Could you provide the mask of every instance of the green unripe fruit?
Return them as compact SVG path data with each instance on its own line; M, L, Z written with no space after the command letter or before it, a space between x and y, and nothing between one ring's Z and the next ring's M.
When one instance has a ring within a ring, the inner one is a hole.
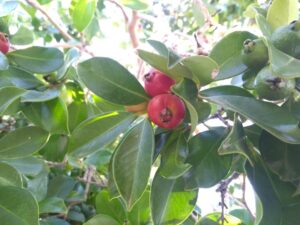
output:
M248 39L246 40L245 40L243 44L242 55L242 60L244 64L251 68L256 68L263 67L268 61L268 49L264 43L263 40L259 39L252 40Z
M259 72L255 80L255 86L257 93L259 97L264 99L274 101L283 99L287 97L292 93L295 88L295 80L293 79L285 79L274 75L271 70L270 66L266 66Z
M297 58L300 57L300 20L299 20L291 22L289 25L278 27L273 33L271 37L271 41L276 48L284 52L289 55Z

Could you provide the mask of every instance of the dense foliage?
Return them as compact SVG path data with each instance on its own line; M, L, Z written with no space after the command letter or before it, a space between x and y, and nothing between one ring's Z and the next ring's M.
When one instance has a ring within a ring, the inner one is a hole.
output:
M21 1L3 0L0 5L0 216L2 225L105 225L146 225L179 224L218 225L296 225L300 219L300 199L299 195L300 169L299 88L300 66L300 27L298 0L275 0L268 4L260 5L251 1L183 1L178 7L155 0L152 5L162 12L149 11L151 4L145 0L74 0L70 1L32 0ZM99 21L108 19L105 9L111 8L117 11L125 23L129 38L125 45L137 47L139 41L147 40L148 47L137 49L138 58L131 57L130 71L122 61L105 56L95 56L92 46L104 36ZM235 179L242 178L243 184L248 177L256 193L256 213L251 212L244 199L236 199L240 204L237 210L226 209L226 200L230 184ZM170 41L148 39L157 27L155 17L167 17L170 29L183 39L194 34L198 42L197 54L193 52L192 44L185 44L187 50L183 52L179 42L169 47ZM197 199L202 199L198 188L208 188L216 186L220 195L220 211L204 215L197 206ZM235 25L253 27L253 31L233 31L212 45L213 40L217 40L215 26L229 27ZM140 38L135 37L136 21L140 20ZM150 76L157 76L155 84ZM128 12L132 13L132 18L128 18ZM59 16L53 16L52 10Z

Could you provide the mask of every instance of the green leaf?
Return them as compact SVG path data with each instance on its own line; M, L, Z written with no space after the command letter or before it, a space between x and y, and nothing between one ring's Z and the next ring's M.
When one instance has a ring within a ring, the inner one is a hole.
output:
M130 223L131 224L149 224L150 220L150 191L146 190L143 194L142 196L132 209L128 214L128 220Z
M278 106L272 103L260 101L251 97L246 97L239 95L231 95L225 92L222 93L222 87L218 87L214 88L215 92L210 92L209 89L201 92L200 95L207 100L218 104L228 109L238 113L251 120L263 129L267 130L270 133L281 140L288 143L295 144L300 144L300 130L298 127L298 119L295 117L285 109ZM240 88L242 93L243 88ZM284 127L281 125L284 124Z
M1 225L39 225L38 219L38 206L36 201L32 195L26 190L22 189L18 187L0 186L0 211Z
M151 3L151 0L120 0L120 3L125 6L132 9L133 10L144 10L148 8Z
M63 55L61 51L55 48L37 47L30 47L30 48L9 52L7 55L10 60L11 60L23 69L30 72L44 74L48 74L57 70L63 65L64 61Z
M289 79L291 78L300 77L300 70L299 72L300 64L300 60L288 55L274 47L270 41L266 40L267 46L268 44L270 63L271 61L271 67L274 72L277 76Z
M166 58L167 58L169 54L169 50L165 44L159 41L150 39L146 41L162 56Z
M262 132L262 136L261 134L259 149L261 153L265 163L268 165L271 170L279 176L281 180L286 181L295 181L300 180L300 167L299 163L300 153L299 149L300 145L293 145L285 143L274 137L266 132Z
M255 39L258 37L257 36L249 32L245 31L236 31L231 33L226 36L220 41L215 45L210 54L210 57L218 63L220 67L227 61L231 59L230 58L240 54L243 47L243 42L247 39Z
M0 53L0 72L3 71L7 70L9 66L9 63L7 58L1 51Z
M52 135L46 145L41 149L39 153L42 155L43 155L44 159L49 160L47 161L59 162L63 161L65 156L67 152L68 136L59 134L55 134L57 135Z
M217 80L221 80L233 77L241 74L247 71L248 67L242 62L242 58L240 54L233 56L230 58L220 66L219 72L215 78Z
M22 95L25 91L26 90L14 87L2 87L4 88L0 88L0 115L4 115L3 114L10 105Z
M126 219L125 211L123 207L122 202L119 198L110 199L110 197L108 191L104 190L101 191L101 192L97 194L95 207L96 205L96 210L97 214L103 214L107 215L111 217L117 221L122 224Z
M189 148L189 154L187 158L186 162L192 165L191 169L184 176L186 184L185 185L186 189L196 189L200 187L206 188L215 185L227 175L230 169L232 160L232 156L220 156L218 153L218 149L220 145L226 134L226 129L218 127L220 128L212 130L202 132L195 136L191 138L188 144Z
M188 68L191 72L193 75L193 79L196 83L201 85L202 86L206 85L212 82L213 80L213 73L218 69L218 65L214 60L209 57L205 56L193 56L185 58L182 60L182 64Z
M3 17L11 14L17 7L19 3L19 1L8 0L4 0L0 2L0 17Z
M45 164L44 167L42 171L40 173L33 177L31 177L26 181L27 185L27 190L29 190L34 196L37 200L38 201L40 201L46 198L48 189L48 182L49 170L47 166Z
M96 116L85 121L80 124L73 132L70 138L68 149L71 155L78 157L83 157L93 153L99 150L106 145L110 143L122 133L126 131L135 118L135 117L132 113L122 112L114 112L112 113L106 113Z
M224 140L220 146L218 150L219 154L221 155L236 154L240 154L247 158L251 163L251 159L249 156L249 149L247 143L247 138L245 133L243 127L242 123L239 120L237 115L235 115L234 124L230 132L226 138Z
M109 225L122 225L119 223L111 217L107 215L101 214L99 214L95 216L91 219L82 225L98 225L102 224Z
M62 79L67 73L67 72L72 64L76 62L79 59L80 55L79 51L75 48L70 48L65 55L64 65L57 71L56 78L58 79Z
M76 182L73 178L66 176L56 176L49 181L47 197L57 197L65 199L67 199L68 196L73 189L76 183Z
M205 17L204 13L202 9L204 8L202 7L206 7L203 2L193 1L192 6L193 15L197 23L198 27L198 29L202 27L205 23L206 18Z
M199 225L220 225L219 218L221 217L221 213L211 213L203 217L202 217L199 223ZM225 215L225 220L223 225L246 225L240 219L231 215Z
M298 19L298 11L299 5L298 0L273 0L272 3L269 8L267 14L267 20L272 27L274 29L287 24L293 21Z
M181 130L180 133L176 132L172 133L165 144L164 145L161 154L161 162L159 172L160 170L160 175L166 178L170 179L174 179L179 177L185 173L191 166L190 164L186 164L185 161L188 153L188 149L187 142L185 139L184 135Z
M4 82L3 83L7 82L7 85L5 86L15 86L21 88L27 89L31 89L42 85L43 83L33 75L25 71L24 71L12 66L11 66L7 69L9 70L0 71L0 83Z
M125 68L116 61L112 59L103 57L96 57L83 62L78 65L78 73L80 78L87 87L97 95L113 103L124 105L132 105L140 103L149 100L143 88L136 78Z
M187 79L183 79L183 80L176 84L171 87L172 91L182 99L186 105L189 112L191 124L190 132L190 136L193 133L198 123L198 113L195 107L197 99L198 89L195 83L191 80Z
M257 23L263 35L268 38L272 38L271 37L273 30L271 26L268 22L264 16L258 14L255 18L256 19L256 23Z
M154 225L163 225L180 224L187 219L192 212L196 204L197 196L198 191L184 191L182 180L166 179L160 176L158 171L155 176L152 183L150 201L151 199L151 213Z
M74 26L79 32L82 32L88 25L91 21L93 19L96 8L97 2L96 0L72 0L72 6L71 15Z
M55 197L51 197L53 198L47 198L40 202L39 203L40 214L47 213L55 213L66 214L68 209L67 208L65 204L63 199Z
M29 90L25 93L22 95L21 102L43 102L51 100L58 97L61 93L61 90L57 89L47 89L47 90L40 92L42 91Z
M128 132L119 145L113 158L112 166L113 170L113 174L117 188L123 199L125 200L127 208L130 210L139 199L142 195L146 188L150 174L152 163L154 151L154 133L150 123L145 119L139 123Z
M10 38L10 42L15 45L27 45L31 44L34 40L34 35L32 31L24 26L21 26L15 34Z
M281 181L278 176L273 174L268 170L266 166L254 150L253 152L254 166L252 167L248 164L246 164L246 170L249 178L262 204L262 210L263 214L259 225L292 225L297 224L300 219L300 213L299 215L300 205L300 198L293 196L297 188L290 183Z
M40 222L40 225L70 225L70 223L62 219L61 219L54 217L48 217L44 219L43 218Z
M88 109L86 104L82 102L72 102L72 103L68 105L68 109L69 115L68 124L70 131L72 131L82 122L88 118Z
M0 162L0 186L11 186L22 187L22 180L21 176L17 170L13 167L6 163L4 163Z
M49 101L43 102L30 103L23 108L23 112L27 118L31 121L36 125L48 131L53 134L67 134L69 133L68 128L68 114L67 109L65 103L59 98L54 99Z
M192 75L190 71L184 66L180 64L177 64L173 67L169 69L168 66L168 58L163 56L142 50L138 50L138 56L153 67L166 74L174 79L178 81L182 79L184 77L192 79Z
M47 142L49 137L49 133L37 127L30 126L30 127L19 128L9 133L0 139L0 159L6 159L19 158L27 156L41 149Z

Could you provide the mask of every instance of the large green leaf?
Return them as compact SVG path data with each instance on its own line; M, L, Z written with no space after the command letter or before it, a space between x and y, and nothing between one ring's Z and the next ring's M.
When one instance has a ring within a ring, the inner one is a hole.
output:
M114 177L117 188L122 197L125 201L128 209L130 210L142 195L146 188L150 174L153 159L154 149L154 133L150 123L147 119L145 119L139 123L128 132L119 145L117 149L113 158L112 166L113 172Z
M72 102L72 103L68 105L68 111L69 115L68 122L69 129L71 132L82 122L88 118L88 107L85 103L81 102Z
M70 138L68 146L68 150L71 155L78 157L83 157L95 152L99 150L106 145L112 142L116 138L123 132L126 131L135 118L135 117L132 113L122 112L114 112L112 113L106 113L96 116L85 121L80 124L73 132Z
M232 156L220 156L218 153L218 149L220 145L226 134L226 128L215 128L217 129L202 132L190 139L189 143L189 154L187 158L186 162L192 165L191 169L184 175L186 189L196 189L200 187L210 187L216 184L225 177L228 173L230 169L232 160Z
M31 74L18 68L10 66L8 69L9 70L0 71L0 83L8 83L5 85L8 86L15 86L20 88L29 89L36 88L34 87L41 86L43 83L41 81Z
M0 186L0 216L2 225L39 225L38 219L38 206L36 201L32 195L26 190L22 189L18 187Z
M56 48L36 47L30 47L30 48L9 52L8 55L9 59L25 70L35 73L46 74L50 73L57 70L62 66L64 62L64 58L62 52Z
M204 98L208 100L218 104L228 109L238 113L248 118L262 128L266 130L273 135L283 141L288 143L295 144L300 144L300 130L298 127L298 119L291 114L287 110L272 103L260 101L252 97L244 97L246 96L228 94L228 92L222 92L223 87L218 87L212 89L215 91L209 91L209 89L201 92L200 95ZM243 92L241 89L241 93Z
M294 194L297 188L290 183L281 181L278 176L273 174L269 171L264 163L257 154L253 150L252 158L254 162L254 166L253 167L249 164L246 165L247 174L256 192L259 197L262 204L262 210L263 214L261 219L258 225L294 225L298 223L300 219L300 213L299 215L300 205L300 197L295 197Z
M107 100L117 104L126 105L132 105L140 103L149 100L143 88L136 78L125 68L116 61L112 59L103 57L98 57L90 59L79 64L78 69L78 73L80 78L87 87L97 95Z
M205 56L192 56L190 57L185 58L182 60L182 64L188 68L191 72L193 75L193 80L202 86L206 85L213 81L213 73L218 69L218 65L214 60L209 57Z
M221 80L233 77L241 74L247 71L248 69L248 67L243 63L242 58L240 54L236 54L238 55L233 56L221 65L218 73L216 77L214 78L217 80Z
M300 166L299 162L300 156L300 145L296 145L288 144L283 142L266 132L262 132L262 136L261 134L259 149L262 155L262 157L272 171L276 173L283 181L296 181L300 180Z
M31 44L34 40L34 36L33 31L24 26L21 26L15 34L10 38L10 42L15 45L27 45Z
M267 20L272 27L274 29L287 24L293 21L298 19L298 12L299 4L298 0L273 0L268 10L267 16Z
M63 199L55 197L51 197L53 198L47 198L40 202L39 203L40 214L45 213L57 213L66 214L67 212L67 208L65 204Z
M150 191L146 190L143 194L142 196L132 209L128 214L128 220L130 224L138 224L145 225L149 224L150 220Z
M22 180L21 176L17 170L13 167L6 163L2 163L1 161L0 166L0 186L11 186L22 187Z
M53 134L67 134L69 133L68 128L68 114L67 109L65 103L59 98L54 99L49 101L43 102L30 103L23 108L23 112L27 118L31 121L36 125L48 131Z
M257 16L256 14L255 20L256 18L256 23L257 23L263 35L268 38L272 38L271 37L273 30L271 26L267 21L265 17L259 14Z
M196 204L197 196L198 191L184 191L183 184L182 180L174 179L168 179L161 177L158 170L155 176L151 188L151 213L154 225L164 225L181 224L192 212Z
M190 129L190 134L192 135L198 123L198 115L197 108L196 110L195 106L197 103L197 98L198 90L196 84L191 80L187 79L183 79L183 80L176 84L172 86L172 91L182 99L187 107L190 117L191 128Z
M50 179L48 187L48 191L47 196L50 197L57 197L65 199L67 199L67 198L73 189L77 182L72 178L67 176L55 176L54 178Z
M14 87L2 87L4 88L0 88L0 115L2 115L9 106L22 95L25 91L26 90Z
M49 133L40 128L31 126L17 129L9 133L0 139L0 159L6 159L19 158L27 156L41 149L47 142L49 137Z
M101 214L99 214L95 216L85 223L82 225L98 225L102 224L109 225L121 225L120 223L115 220L111 217L107 215Z
M59 162L63 161L67 152L67 148L68 140L69 140L67 135L55 134L57 135L51 135L48 142L47 143L40 151L39 153L42 155L43 155L44 159L49 160L47 161Z
M179 134L179 132L173 132L164 145L161 154L160 174L164 177L169 179L173 179L177 178L185 173L191 166L190 164L186 164L185 161L187 156L188 150L187 142L185 139L184 135L181 130Z
M192 75L190 71L184 66L180 64L177 64L173 67L169 69L168 66L168 58L163 56L146 51L142 50L138 50L138 56L153 67L161 71L176 80L179 81L184 77L192 79Z
M73 23L75 28L80 32L84 30L88 25L91 21L93 19L96 8L97 2L96 0L72 0L72 10L70 10Z
M52 89L47 89L44 91L29 90L25 93L22 96L21 101L24 102L43 102L51 100L57 98L61 94L61 90L59 89L54 88Z

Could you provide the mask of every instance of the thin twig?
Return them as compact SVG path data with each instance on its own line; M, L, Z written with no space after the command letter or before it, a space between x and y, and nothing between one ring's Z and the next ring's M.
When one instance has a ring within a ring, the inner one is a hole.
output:
M126 27L126 29L129 22L129 18L123 6L117 2L113 0L108 0L108 2L115 4L121 11L123 15Z
M219 219L218 218L218 222L221 221L222 223L222 225L224 225L225 221L226 221L225 214L225 208L227 208L227 205L225 203L225 199L227 191L229 185L233 180L238 178L239 177L239 173L235 172L229 178L223 181L221 181L219 186L216 191L219 192L220 192L221 198L221 202L219 203L221 207L221 215Z
M243 176L242 190L243 194L242 192L242 201L241 201L242 203L249 213L253 220L255 220L256 217L254 215L250 209L247 203L246 198L246 176L244 173Z
M86 185L84 193L84 199L86 200L88 199L88 195L89 193L92 180L94 172L95 172L95 168L91 166L89 166L85 172L83 179L85 180Z

